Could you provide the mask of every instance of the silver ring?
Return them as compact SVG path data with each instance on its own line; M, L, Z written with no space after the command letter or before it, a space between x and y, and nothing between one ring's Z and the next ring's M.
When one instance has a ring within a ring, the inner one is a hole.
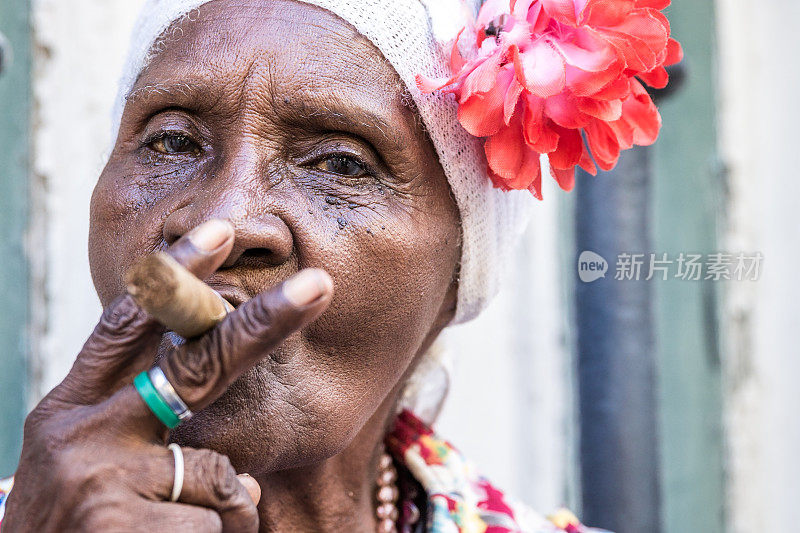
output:
M169 382L160 367L157 365L148 370L148 375L154 387L158 393L182 423L193 415L193 413L178 395L174 388Z
M183 453L181 448L178 444L172 443L167 447L173 452L175 468L175 472L173 486L170 498L170 502L177 502L181 494L183 486L185 470Z

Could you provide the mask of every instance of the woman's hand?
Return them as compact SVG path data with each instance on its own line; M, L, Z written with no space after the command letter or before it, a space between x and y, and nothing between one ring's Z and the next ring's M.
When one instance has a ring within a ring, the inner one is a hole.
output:
M260 490L253 478L237 476L227 457L210 450L183 449L185 460L185 481L178 503L168 502L174 481L174 457L165 445L169 432L150 411L132 384L134 376L153 365L164 329L145 314L129 295L122 295L106 308L100 321L83 348L68 376L36 407L26 420L22 455L2 525L4 533L70 531L216 532L220 531L253 532L258 530L257 502ZM234 380L264 357L293 332L317 318L329 304L333 289L330 277L321 270L308 270L243 304L207 335L171 349L159 363L165 375L192 411L198 412L219 397ZM177 241L167 252L202 280L224 263L233 246L233 228L227 223L211 220Z

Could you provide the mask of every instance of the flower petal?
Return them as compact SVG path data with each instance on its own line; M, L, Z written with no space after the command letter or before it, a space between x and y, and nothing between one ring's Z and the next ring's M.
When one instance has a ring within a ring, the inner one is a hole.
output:
M598 100L608 100L623 99L630 94L630 78L626 76L622 76L609 84L599 91L591 95L591 98Z
M642 146L648 146L654 143L658 136L662 123L660 113L647 92L641 84L635 80L632 81L632 93L623 103L623 112L621 120L623 120L633 128L633 143Z
M524 138L527 144L533 149L539 153L549 153L557 149L558 142L558 134L550 127L551 121L544 116L545 100L528 94L526 101L525 111L523 115L523 126Z
M667 47L670 30L669 22L663 14L650 8L632 10L629 15L622 23L610 28L617 33L633 37L643 42L654 56L658 54ZM652 65L648 70L656 65Z
M518 117L507 127L503 128L495 135L488 138L485 145L485 150L490 169L502 182L506 186L512 189L524 190L533 184L541 174L540 155L526 145L522 131L522 124Z
M613 82L619 78L625 63L619 62L615 62L608 68L599 72L588 72L567 64L566 73L566 86L577 96L592 96L608 87Z
M645 73L639 75L639 78L648 85L656 89L662 89L666 87L669 80L669 76L665 68L659 66L649 72Z
M663 10L671 4L671 0L636 0L636 8L651 8L659 10Z
M597 175L597 168L584 142L582 142L581 146L582 152L580 160L579 165L583 170L592 175L595 176Z
M510 123L513 113L518 112L518 102L525 88L514 78L506 94L506 98L504 104L504 120L506 124Z
M498 51L486 57L466 78L461 91L460 102L463 103L475 94L480 94L488 92L494 87L501 64L501 55Z
M614 26L623 22L629 13L636 7L634 0L616 0L612 1L604 0L588 0L580 13L578 20L580 25L601 26Z
M620 152L620 146L614 131L608 124L600 120L596 120L591 123L584 129L591 152L600 168L607 171L613 169L618 160Z
M540 3L536 0L512 0L510 6L513 17L518 20L527 20L529 12L531 7L534 3L540 7Z
M579 108L577 99L566 91L556 96L545 99L545 115L551 119L558 125L564 128L577 129L584 127L590 120Z
M453 46L451 51L450 64L451 72L456 73L460 71L466 65L466 61L462 55L459 48L459 43L466 28L466 27L461 29L454 41Z
M619 32L606 29L598 30L604 37L607 41L615 47L618 53L624 60L625 66L629 71L638 72L645 72L650 70L656 66L657 62L657 56L644 41L634 36Z
M563 190L568 192L573 190L575 183L575 168L574 166L567 169L557 169L551 165L550 170L551 175L557 182L561 188Z
M592 98L577 98L577 107L582 113L607 122L617 120L622 116L622 99L612 100L599 100Z
M577 26L577 19L575 7L573 0L540 0L543 8L546 13L558 22L562 24L568 25L573 27Z
M496 79L496 85L484 94L475 94L460 105L458 111L458 118L463 127L472 135L478 137L487 137L495 134L506 125L505 114L506 97L511 85L515 81L513 68L509 65L500 71Z
M684 55L683 50L679 42L674 39L670 38L667 45L667 54L665 59L664 66L670 66L678 63L682 60Z
M417 87L424 93L431 93L444 87L449 84L454 80L429 78L425 76L418 74L415 79Z
M609 68L618 58L615 48L603 40L594 36L589 32L580 30L573 33L571 41L550 39L550 43L561 53L567 64L585 71L594 73L603 71Z
M527 50L521 53L517 47L511 47L512 56L518 80L533 94L544 98L558 94L563 90L566 82L566 74L564 58L544 40L538 40Z
M555 127L559 137L559 141L557 149L548 155L551 167L555 169L564 170L574 168L580 161L582 153L583 140L578 130Z

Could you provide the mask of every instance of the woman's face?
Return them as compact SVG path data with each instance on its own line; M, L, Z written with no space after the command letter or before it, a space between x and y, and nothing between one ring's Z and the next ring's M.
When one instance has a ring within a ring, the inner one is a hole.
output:
M213 218L229 219L236 228L236 245L227 263L208 282L236 305L304 268L320 267L332 275L336 291L331 305L318 321L292 337L244 376L222 398L183 427L175 438L187 445L213 448L229 455L237 467L254 474L319 461L343 450L375 414L386 407L419 354L454 314L455 273L460 251L459 215L441 167L394 70L371 44L349 25L323 9L290 0L218 0L207 4L174 26L157 45L158 54L137 81L126 106L116 144L91 201L90 257L94 281L104 306L124 290L123 273L137 258L165 247L203 221Z

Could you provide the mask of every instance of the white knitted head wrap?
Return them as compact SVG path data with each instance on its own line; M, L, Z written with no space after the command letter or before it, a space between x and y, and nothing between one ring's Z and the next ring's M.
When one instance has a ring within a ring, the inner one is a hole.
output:
M298 0L328 10L351 24L377 47L397 72L412 96L435 147L460 211L463 240L455 324L465 322L477 316L497 292L501 276L519 237L525 228L533 199L529 191L502 192L490 184L482 142L469 134L458 124L456 103L452 96L422 94L414 83L417 73L434 78L450 78L449 51L458 31L466 24L469 8L460 0ZM148 0L135 27L113 114L113 138L116 138L127 96L153 54L152 45L175 21L212 0Z

